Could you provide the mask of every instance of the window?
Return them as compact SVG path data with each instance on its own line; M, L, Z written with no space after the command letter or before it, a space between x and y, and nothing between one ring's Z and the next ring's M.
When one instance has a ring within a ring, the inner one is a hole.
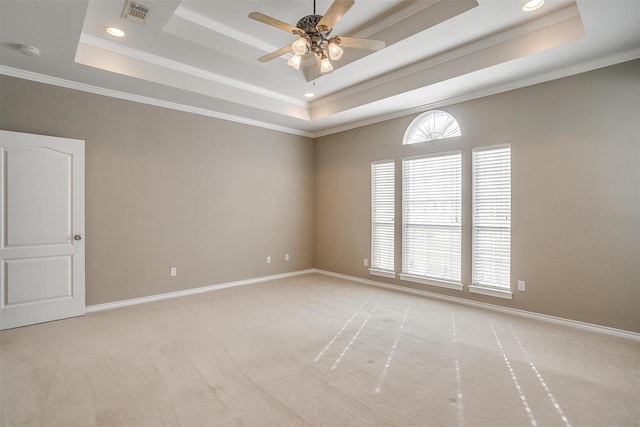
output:
M400 279L462 290L461 275L461 226L462 204L462 170L461 151L406 157L403 162L403 271Z
M510 148L507 144L500 146L476 147L473 153L473 263L472 267L473 285L469 288L473 292L510 298L510 248L511 226L511 167Z
M438 110L431 110L419 116L411 123L406 132L403 143L404 145L453 137L461 135L461 130L455 118L447 112Z
M459 290L463 290L462 273L462 150L405 156L402 162L402 264L400 279L413 282ZM511 206L511 166L510 145L505 144L473 148L472 156L472 194L467 195L473 200L472 217L472 238L465 241L465 249L472 252L472 283L469 287L470 292L511 299L510 278ZM370 273L395 278L395 263L394 256L395 166L393 160L372 162L372 258ZM404 137L404 145L453 137L462 135L455 117L443 111L433 110L418 116L409 126Z
M391 278L395 277L394 257L395 197L395 168L394 161L387 161L373 162L371 167L372 193L372 249L370 273Z

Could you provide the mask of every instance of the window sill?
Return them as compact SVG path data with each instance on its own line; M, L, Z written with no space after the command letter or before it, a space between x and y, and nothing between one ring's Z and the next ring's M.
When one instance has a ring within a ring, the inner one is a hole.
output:
M400 274L400 278L401 280L413 282L423 284L451 289L458 290L463 290L463 284L459 283L440 281L423 277L404 274Z
M395 272L373 269L369 269L369 274L383 277L395 279L396 275Z
M511 291L496 289L479 286L473 285L469 285L469 292L479 294L511 300L513 295Z

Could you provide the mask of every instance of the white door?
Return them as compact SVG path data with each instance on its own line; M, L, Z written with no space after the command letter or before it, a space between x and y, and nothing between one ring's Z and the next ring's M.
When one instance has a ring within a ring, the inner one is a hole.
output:
M4 131L0 131L0 281L1 285L0 306L0 329L6 329L85 314L84 173L84 141Z

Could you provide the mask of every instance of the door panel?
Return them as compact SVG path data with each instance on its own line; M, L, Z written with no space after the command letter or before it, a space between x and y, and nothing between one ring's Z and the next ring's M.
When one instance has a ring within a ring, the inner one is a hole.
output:
M72 219L71 201L72 169L72 155L38 147L12 150L3 150L6 161L7 217L6 247L23 245L54 244L69 244ZM28 188L28 195L23 191Z
M0 330L37 323L85 314L84 265L85 240L75 240L74 235L84 236L84 141L0 131L0 257Z
M63 256L59 257L45 257L9 260L5 261L6 275L5 288L6 298L6 306L41 302L57 298L67 298L72 297L72 287L71 256Z

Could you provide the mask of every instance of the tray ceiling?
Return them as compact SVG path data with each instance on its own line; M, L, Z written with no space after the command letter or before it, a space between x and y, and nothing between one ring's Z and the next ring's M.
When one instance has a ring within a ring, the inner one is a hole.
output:
M313 13L313 1L140 0L150 10L144 25L121 18L125 0L73 0L67 1L1 0L0 5L2 27L0 31L2 73L193 112L309 136L318 136L462 100L507 90L639 57L640 35L640 1L592 1L548 0L543 8L531 13L523 12L521 1L451 0L357 0L331 34L384 40L388 46L378 52L346 48L342 59L334 63L335 71L321 76L314 62L306 61L298 72L286 65L287 56L262 64L256 58L294 42L296 36L247 18L248 12L257 11L293 25L303 16ZM18 51L22 43L40 48L41 57L27 57ZM103 30L110 24L122 28L127 35L117 40ZM320 15L331 5L331 0L317 0L317 11ZM310 91L316 95L310 100L303 95Z

